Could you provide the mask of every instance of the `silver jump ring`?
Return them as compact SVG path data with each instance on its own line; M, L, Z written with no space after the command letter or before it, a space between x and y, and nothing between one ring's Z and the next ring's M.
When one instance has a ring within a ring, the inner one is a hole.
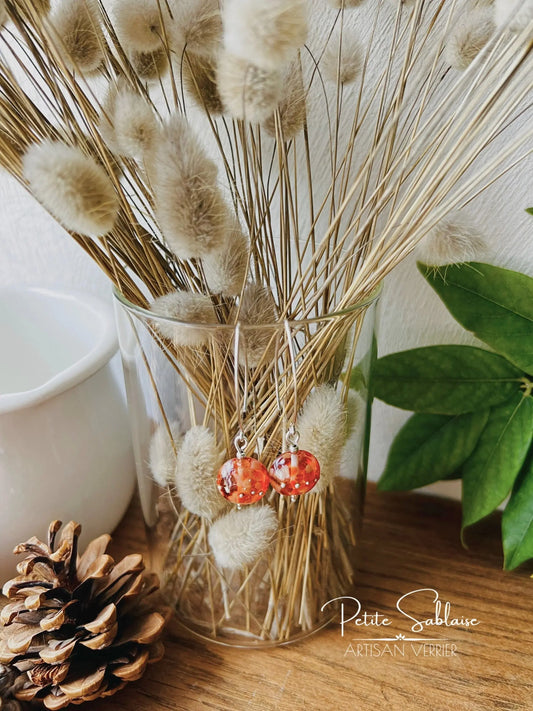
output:
M237 457L240 458L244 457L246 448L248 444L248 440L245 436L241 430L236 436L234 440L234 445L237 453Z

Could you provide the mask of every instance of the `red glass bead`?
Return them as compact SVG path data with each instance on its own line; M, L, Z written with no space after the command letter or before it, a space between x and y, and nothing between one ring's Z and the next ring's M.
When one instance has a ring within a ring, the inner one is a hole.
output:
M270 480L273 487L278 493L289 496L297 496L308 492L315 486L320 477L320 466L318 460L311 454L303 450L284 453L275 460L270 470Z
M217 485L222 496L233 503L242 505L255 503L261 499L267 491L270 484L269 474L265 466L255 458L247 457L228 459L218 472Z

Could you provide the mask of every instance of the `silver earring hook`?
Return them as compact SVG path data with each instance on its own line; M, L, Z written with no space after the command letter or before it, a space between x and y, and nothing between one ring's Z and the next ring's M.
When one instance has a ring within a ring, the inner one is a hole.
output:
M291 423L289 427L288 434L297 434L296 429L296 424L298 412L298 384L297 373L296 358L292 333L288 319L284 319L284 325L290 357L293 383L293 415ZM290 441L289 444L293 444Z
M279 340L277 335L275 339L274 368L274 382L276 402L279 414L282 415L283 409L281 401L280 390L278 373L279 363Z
M239 395L240 388L239 377L240 344L241 342L241 322L237 321L235 328L234 343L234 393L236 410L239 427L239 431L234 440L234 444L237 451L237 455L240 459L244 456L248 441L244 433L244 418L247 412L248 378L248 371L247 360L245 357L244 372L244 389L241 406L241 399Z

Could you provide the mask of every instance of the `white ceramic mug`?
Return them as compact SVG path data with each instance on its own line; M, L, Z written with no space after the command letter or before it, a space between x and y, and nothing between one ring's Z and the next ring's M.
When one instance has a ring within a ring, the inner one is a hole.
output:
M95 298L84 294L32 288L0 288L0 574L2 582L14 575L17 559L12 554L13 546L33 535L45 536L48 524L52 519L75 520L83 525L82 545L95 536L114 529L124 514L133 493L135 473L127 415L124 399L110 362L118 349L112 310Z

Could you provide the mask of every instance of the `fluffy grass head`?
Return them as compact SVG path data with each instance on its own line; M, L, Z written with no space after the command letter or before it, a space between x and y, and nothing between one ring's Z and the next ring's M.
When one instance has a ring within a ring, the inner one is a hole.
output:
M169 247L179 259L202 258L222 247L225 239L228 222L228 210L218 185L218 172L216 164L208 155L185 119L180 116L174 116L163 129L150 158L150 174L156 202L156 216L163 235Z
M175 473L175 483L177 492L184 507L189 511L210 521L217 517L228 505L226 501L220 494L216 485L218 471L223 462L223 454L217 444L215 437L207 427L195 426L186 433L179 451Z
M157 0L115 0L113 7L114 26L118 37L126 51L147 52L152 52L161 48L163 34L160 9ZM161 2L161 8L165 8L165 3Z
M87 156L80 148L51 140L46 140L39 144L35 144L29 148L23 158L23 174L33 194L43 205L67 230L90 236L103 236L112 230L118 215L119 203L115 189L105 170L91 157Z
M306 93L301 69L299 65L292 65L283 82L283 91L281 99L275 113L267 119L263 125L268 134L272 136L277 136L277 122L279 122L279 128L282 138L287 141L292 140L303 128L305 124L307 115Z
M224 44L227 49L244 60L269 71L282 68L293 59L298 49L306 42L307 33L306 0L270 0L266 3L262 0L228 0L224 8Z
M460 71L466 70L486 45L494 33L495 27L492 8L488 7L478 7L466 13L462 14L456 26L447 39L445 47L445 59L454 68Z
M297 428L300 434L299 446L316 457L320 465L321 473L320 478L313 491L318 493L325 490L333 481L334 477L338 475L342 448L346 437L346 409L339 393L332 387L328 385L319 385L309 396L304 404L297 423Z
M195 54L187 51L182 64L182 73L183 83L190 97L198 107L204 110L212 116L217 116L223 112L223 105L221 100L217 83L217 66L214 58L199 54Z
M104 104L104 114L101 120L101 130L104 138L113 152L131 159L142 159L146 153L152 149L158 135L158 122L155 114L151 106L143 96L124 86L111 88Z
M485 256L488 250L484 237L471 219L463 213L453 213L437 224L429 234L421 241L416 250L418 259L428 265L433 266L440 266L452 263L459 263L477 260Z
M241 510L234 510L220 518L211 526L208 537L217 565L230 570L238 570L254 564L269 548L278 529L278 519L273 509L268 506L260 506L256 505L247 507Z
M65 58L68 64L73 70L89 74L97 70L100 66L104 57L104 49L105 41L100 25L94 0L64 0L55 7L50 19L60 43L65 53Z
M157 298L151 303L150 310L156 315L179 321L184 323L177 323L161 320L155 324L162 336L169 339L178 347L200 348L208 343L210 339L210 330L201 328L202 324L208 325L217 323L216 315L210 298L202 294L178 290Z
M174 21L170 27L172 38L173 49L180 58L184 48L187 52L201 56L211 58L218 52L222 41L222 20L219 0L181 0L173 9Z
M270 118L278 106L282 98L283 86L283 74L277 70L266 70L235 55L224 51L220 57L218 65L217 80L219 91L224 107L233 118L246 120L252 123L260 123Z
M220 250L210 253L203 261L203 271L209 288L212 293L228 297L240 295L246 278L249 255L249 243L237 218L234 219L233 225L228 231L227 238Z
M342 85L353 83L359 76L362 70L364 54L359 40L354 33L347 30L335 37L331 38L327 45L321 65L324 77L336 85L338 80Z
M148 462L150 471L153 478L159 486L164 487L174 483L174 479L176 467L177 455L183 439L183 431L181 423L177 421L171 421L167 430L165 423L160 423L157 427L152 436L149 449L149 458Z

